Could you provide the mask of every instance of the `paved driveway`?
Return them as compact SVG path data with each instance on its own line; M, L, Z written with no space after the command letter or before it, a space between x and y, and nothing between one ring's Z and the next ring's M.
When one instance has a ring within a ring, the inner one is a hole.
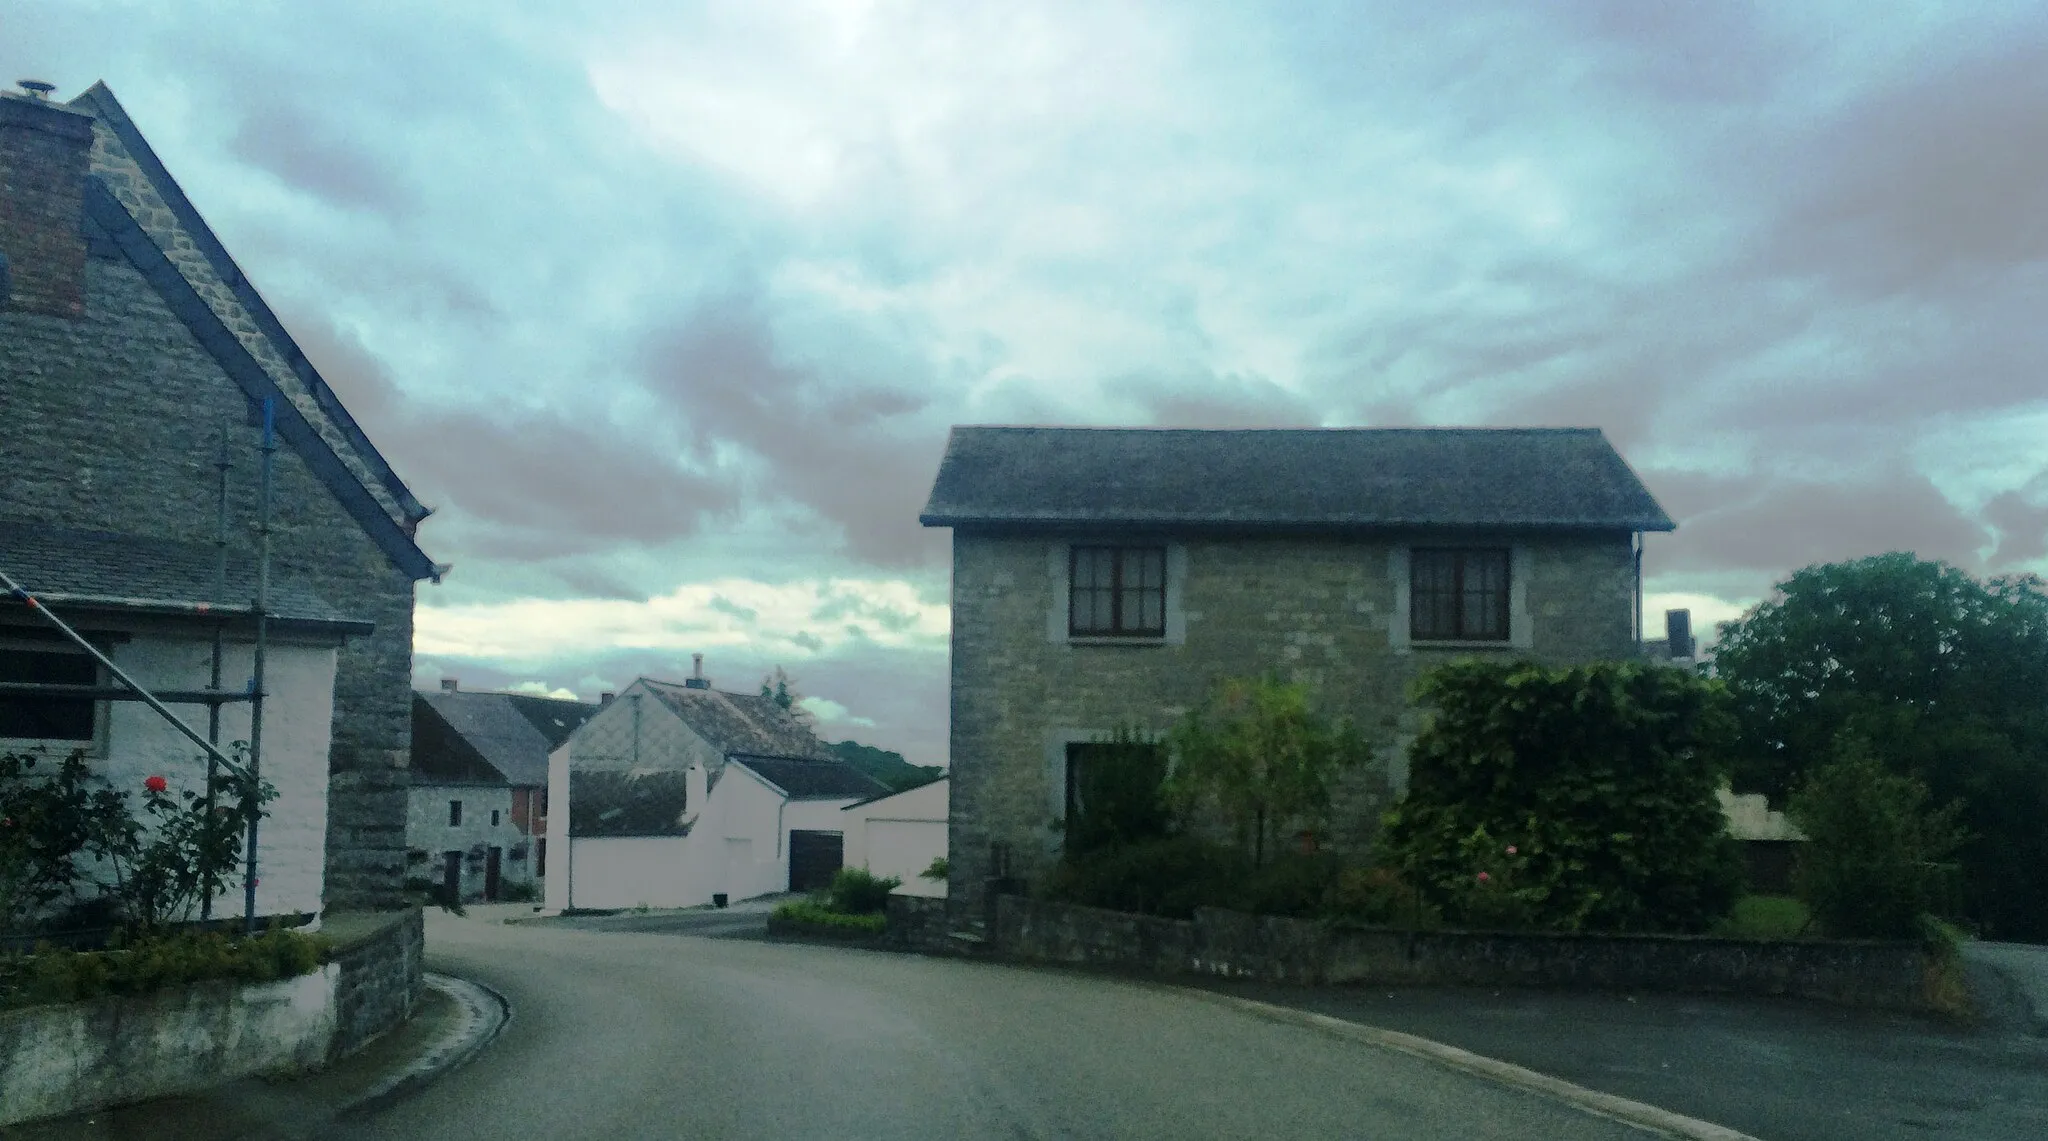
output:
M475 1061L399 1104L330 1133L330 1137L499 1141L508 1136L571 1138L1361 1138L1621 1141L1646 1136L1622 1124L1377 1047L1248 1014L1194 995L1065 973L838 948L579 929L553 924L503 924L430 916L429 957L435 968L483 981L508 995L514 1014L502 1036Z
M1887 1141L1891 1139L1953 1139L1957 1141L2041 1141L2048 1136L2048 1037L2040 1037L2048 1007L2048 948L1990 945L1970 948L1974 988L1988 1010L1984 1024L1965 1028L1913 1017L1844 1010L1814 1003L1659 995L1634 996L1509 990L1217 987L1234 993L1434 1039L1599 1090L1729 1126L1771 1141Z
M547 916L515 917L520 925L535 924L576 930L682 935L710 938L764 939L768 915L781 903L801 896L778 895L737 902L725 909L703 908L638 912L629 910L603 915Z

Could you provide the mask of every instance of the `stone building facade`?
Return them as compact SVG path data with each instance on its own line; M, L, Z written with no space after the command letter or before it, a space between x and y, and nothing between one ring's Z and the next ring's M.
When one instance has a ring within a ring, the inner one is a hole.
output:
M978 900L994 878L1030 883L1060 857L1071 746L1102 740L1120 726L1163 733L1225 677L1271 674L1309 685L1321 710L1350 719L1377 747L1377 763L1349 773L1338 788L1325 842L1354 852L1370 845L1381 813L1405 787L1404 744L1418 726L1409 687L1425 669L1467 654L1504 655L1564 664L1637 655L1640 533L1673 525L1598 432L1172 432L1159 430L956 428L923 521L953 528L950 891L955 900ZM1471 631L1433 629L1431 567L1493 567L1472 609L1488 611ZM1114 557L1128 629L1103 628L1087 560Z
M0 521L177 542L210 549L217 535L217 457L227 458L227 555L239 577L255 565L261 401L270 399L276 434L272 535L274 588L302 590L368 628L340 645L335 667L325 834L325 902L329 908L392 906L403 899L414 584L438 573L414 538L426 513L297 347L164 168L111 92L97 85L67 105L27 95L0 95L0 242L10 291L0 309L0 464ZM191 600L248 605L246 597Z

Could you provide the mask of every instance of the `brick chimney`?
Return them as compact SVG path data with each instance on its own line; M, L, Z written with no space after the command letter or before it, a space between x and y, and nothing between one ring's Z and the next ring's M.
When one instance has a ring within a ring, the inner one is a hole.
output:
M440 684L441 688L444 693L455 693L459 691L459 678L448 677L441 679Z
M693 661L693 676L685 680L684 687L691 689L711 689L711 682L703 676L703 653L696 653L692 655Z
M24 80L21 93L0 93L0 263L0 281L7 283L0 307L27 313L77 319L84 314L86 243L82 231L84 182L89 170L93 116L47 99L50 84Z

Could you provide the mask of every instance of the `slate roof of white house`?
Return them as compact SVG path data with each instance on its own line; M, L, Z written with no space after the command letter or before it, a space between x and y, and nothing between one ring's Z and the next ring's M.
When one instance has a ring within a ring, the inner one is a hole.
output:
M213 614L253 613L257 569L245 555L229 557L224 589L217 594L214 587L217 557L214 545L56 527L25 521L0 520L0 564L21 586L47 602L81 608L190 614L203 604ZM289 576L272 576L268 604L273 618L283 623L322 626L344 634L368 634L374 625L344 612Z
M877 781L842 761L734 755L729 759L746 767L795 800L871 798L888 794L888 789Z
M1674 524L1598 428L1473 429L1469 428L1192 430L1188 429L957 426L953 429L921 522L928 526L1021 526L1063 524L1319 528L1404 527L1528 528L1669 531Z
M642 679L645 687L721 754L756 757L801 758L836 762L835 756L805 727L770 698Z

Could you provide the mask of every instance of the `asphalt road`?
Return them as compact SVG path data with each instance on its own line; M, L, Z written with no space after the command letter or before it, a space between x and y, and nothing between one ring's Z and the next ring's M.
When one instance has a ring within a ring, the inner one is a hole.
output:
M509 998L515 1014L499 1040L474 1061L401 1103L327 1131L333 1138L503 1141L506 1136L572 1138L1145 1138L1620 1139L1646 1136L1616 1122L1400 1054L1253 1016L1189 994L1072 974L824 947L534 925L503 925L435 915L429 937L431 966L494 986Z

